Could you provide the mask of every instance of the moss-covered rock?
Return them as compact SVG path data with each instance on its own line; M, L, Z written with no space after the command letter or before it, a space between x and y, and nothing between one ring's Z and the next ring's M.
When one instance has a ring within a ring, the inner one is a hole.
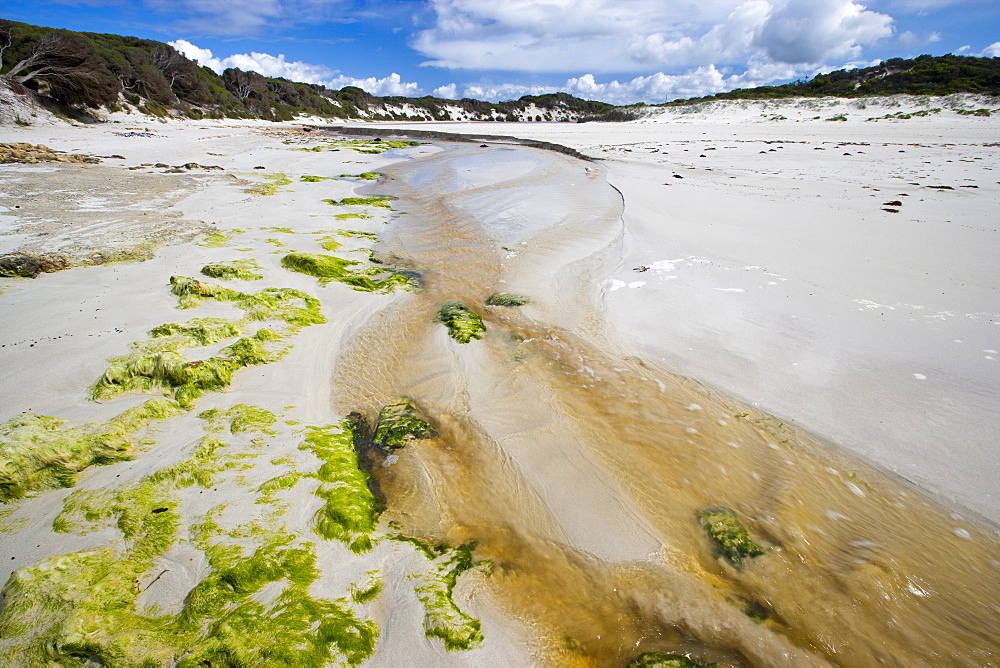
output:
M763 549L751 539L747 530L734 511L724 508L710 508L696 512L697 519L711 541L718 556L722 556L734 565L740 566L744 559L760 556L765 553Z
M481 339L486 329L481 316L467 308L464 304L457 302L453 302L443 305L437 315L436 320L448 327L450 337L463 344L468 343L473 339Z
M492 306L517 307L528 304L530 301L526 296L510 293L495 293L487 299L486 304Z
M434 431L430 424L419 416L418 410L411 400L405 399L403 401L383 407L379 414L373 436L372 441L375 446L385 452L403 448L413 440L430 438L434 436Z

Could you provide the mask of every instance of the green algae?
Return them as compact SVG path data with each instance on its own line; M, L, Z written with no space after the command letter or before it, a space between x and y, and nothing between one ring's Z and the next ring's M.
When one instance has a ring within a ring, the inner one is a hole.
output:
M368 267L357 261L343 259L328 255L296 252L289 254L282 258L281 265L287 269L317 277L324 286L332 282L342 283L358 291L386 294L398 288L414 287L413 275L403 272L389 272L385 269ZM370 275L378 276L389 273L387 277L380 280L372 279ZM365 267L360 272L349 269L359 265Z
M126 410L105 424L72 427L59 418L30 414L22 414L0 425L0 504L47 489L73 487L78 473L93 465L104 465L131 459L136 442L136 432L153 423L167 418L180 412L179 405L164 399L151 399L140 406Z
M263 278L262 270L255 260L235 260L227 262L213 263L204 266L201 270L202 274L209 277L224 280L259 280Z
M713 663L706 663L680 655L657 652L648 652L643 654L628 664L628 668L711 668L717 665Z
M4 607L0 617L0 632L7 656L16 656L27 665L193 666L218 665L325 665L333 661L355 666L373 655L378 630L373 622L356 618L345 599L329 600L311 596L308 590L318 577L315 549L311 543L294 544L293 536L276 532L246 555L240 545L212 539L240 533L221 531L214 517L225 507L218 507L193 529L195 543L204 550L213 571L191 590L178 614L164 614L154 608L140 609L137 598L166 572L155 567L157 559L177 540L181 519L176 489L196 482L211 486L211 478L191 478L192 472L223 469L222 443L206 438L193 456L130 485L114 490L77 492L68 499L57 523L62 530L116 528L122 540L94 549L48 558L14 572L3 589ZM271 603L261 603L254 595L273 582L281 588Z
M370 197L348 197L340 200L332 199L322 199L323 202L336 206L374 206L388 209L392 209L390 202L393 198L382 196L372 196Z
M341 424L322 427L308 427L306 437L300 448L314 455L323 463L313 476L321 482L313 494L324 500L324 506L316 513L314 531L327 540L340 540L356 553L367 552L372 546L370 535L374 530L379 513L378 503L369 486L370 477L360 466L354 443L354 433L350 422L345 420Z
M359 219L369 219L373 216L363 213L342 213L334 216L334 218L338 220Z
M356 603L363 604L373 601L381 593L383 586L381 579L378 577L380 571L375 570L367 572L369 579L365 586L351 585L350 590L351 599Z
M327 235L322 237L318 240L319 245L326 250L331 251L335 251L342 247L342 243L336 240L331 236Z
M237 404L223 414L230 419L230 432L234 434L249 431L258 431L274 436L275 431L269 428L278 421L274 413L262 408L245 404Z
M277 495L294 487L306 474L293 471L277 476L266 481L259 486L256 491L258 495L255 504L278 503Z
M461 344L469 343L473 339L481 339L486 328L480 315L472 311L460 302L452 302L442 306L437 315L436 321L446 325L450 336Z
M487 299L486 304L492 306L517 307L528 304L530 301L526 296L510 293L494 293Z
M265 196L275 195L279 187L289 185L293 183L285 174L279 173L274 174L263 174L264 178L269 180L269 183L263 183L255 185L245 190L247 193Z
M343 143L342 146L365 154L380 154L393 149L406 148L420 145L422 142L402 140L390 140L386 141L380 140L360 140Z
M436 434L428 422L421 418L417 408L411 400L405 399L397 403L388 405L382 408L378 416L372 440L374 446L387 453L397 449L401 449L414 440L431 438Z
M479 564L473 561L472 553L476 543L470 543L453 549L443 546L438 547L440 554L429 561L431 569L422 575L423 584L415 586L414 590L425 611L423 623L426 637L440 639L448 651L461 651L476 648L484 639L479 621L463 612L455 602L453 596L458 576Z
M203 247L222 247L226 245L232 237L245 231L241 229L234 229L228 231L218 230L214 230L206 234L203 240L199 245Z
M722 556L734 566L741 566L743 559L759 557L765 553L763 549L751 539L747 530L734 511L724 508L710 508L696 512L697 519L712 543L718 556Z
M158 326L149 331L149 335L154 338L171 338L175 340L171 342L173 349L195 346L206 346L230 338L240 336L240 331L235 324L227 320L215 318L205 318L203 319L194 319L186 324L169 323Z
M311 175L304 175L300 177L300 182L320 182L326 180L336 180L336 177L326 177Z
M257 293L246 293L182 276L172 276L170 280L171 290L179 299L179 308L193 308L206 299L214 299L218 301L233 302L237 307L246 312L246 317L250 320L266 320L273 319L282 320L294 328L325 323L327 319L321 314L319 300L297 290L289 288L269 288Z
M336 231L333 233L341 237L356 238L369 239L374 241L378 239L378 233L355 230L341 229Z
M293 234L296 232L288 227L269 226L267 227L262 227L259 229L266 231L270 231L289 234Z
M189 408L195 399L207 392L220 390L230 385L233 373L244 367L264 364L277 358L278 354L269 352L264 348L263 343L275 337L270 330L262 329L252 337L244 337L222 350L223 356L214 356L205 360L191 360L174 351L168 350L131 358L119 358L113 361L91 389L91 399L98 400L131 391L174 390L174 398L181 407Z
M354 175L348 174L341 174L340 177L343 178L353 178L357 179L366 180L376 181L383 175L378 172L364 172L359 174Z

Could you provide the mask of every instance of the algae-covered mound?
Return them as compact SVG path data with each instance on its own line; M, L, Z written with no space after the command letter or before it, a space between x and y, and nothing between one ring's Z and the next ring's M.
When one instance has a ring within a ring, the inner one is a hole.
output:
M134 443L133 434L154 421L164 419L181 411L178 405L165 399L152 399L137 407L125 411L105 424L71 427L59 418L29 414L20 415L0 426L0 502L5 503L40 490L74 486L77 473L93 465L102 465L130 459Z
M459 302L453 302L443 305L437 314L437 321L447 326L451 337L462 344L468 343L473 339L481 339L486 328L480 315L470 310L463 304Z
M371 277L388 273L385 269L378 267L371 267L354 260L347 260L328 255L295 252L282 257L281 265L287 269L317 277L324 285L332 281L343 283L358 291L368 292L389 293L397 287L407 287L415 283L411 275L405 272L393 272L383 279L375 279ZM356 265L364 268L356 272L351 270Z
M724 508L711 508L696 512L696 517L714 545L719 556L723 556L734 565L740 565L743 559L756 557L765 554L764 550L751 539L747 530L734 511Z
M91 390L91 397L96 400L135 390L175 389L174 399L183 407L189 407L195 399L207 392L220 390L230 385L233 373L242 368L266 363L273 360L275 355L268 352L261 344L274 338L274 333L266 329L261 329L252 337L244 337L222 350L225 356L214 356L205 360L190 360L176 352L169 350L138 357L114 360Z
M263 278L261 271L261 267L253 260L235 260L235 261L215 263L205 265L201 270L202 274L209 277L225 280L259 280Z
M234 302L237 307L246 312L248 320L280 319L295 328L325 323L325 318L321 313L319 300L300 291L289 288L269 288L257 293L244 293L217 285L182 276L170 276L171 291L179 298L179 308L193 308L205 299L212 298L218 301Z
M181 348L194 345L205 346L230 338L239 337L240 331L236 325L226 320L215 318L204 318L202 319L194 319L188 323L169 323L158 326L149 331L149 335L154 338L176 337Z
M348 197L340 200L330 199L325 199L322 201L335 206L374 206L389 209L393 208L389 202L394 198L382 196L372 196L370 197Z
M327 539L337 539L346 543L354 553L367 552L372 546L370 534L374 531L379 512L378 503L369 486L369 475L360 468L357 454L354 447L354 435L350 423L345 421L338 426L309 427L305 440L300 449L310 451L323 462L315 476L321 483L314 493L326 503L316 513L314 532Z
M411 400L405 399L400 402L386 406L380 411L372 440L375 446L386 452L402 448L413 440L430 438L434 435L434 431L430 424L419 416L417 409Z
M688 658L682 655L669 654L657 652L647 652L628 664L628 668L712 668L717 664L706 663Z
M487 299L486 304L492 306L517 307L528 304L530 300L526 296L510 293L495 293Z

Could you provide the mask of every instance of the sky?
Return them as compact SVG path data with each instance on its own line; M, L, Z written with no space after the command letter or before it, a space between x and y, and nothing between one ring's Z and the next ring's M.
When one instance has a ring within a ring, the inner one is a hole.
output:
M0 18L74 30L128 35L171 43L182 53L219 72L230 66L337 89L351 84L378 95L465 97L494 101L558 91L615 104L658 103L739 88L787 82L838 69L867 66L892 57L953 54L1000 57L1000 0L794 0L30 0L0 0Z

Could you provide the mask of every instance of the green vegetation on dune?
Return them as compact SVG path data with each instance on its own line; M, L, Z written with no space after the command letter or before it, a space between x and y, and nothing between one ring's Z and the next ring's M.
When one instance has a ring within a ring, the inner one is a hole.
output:
M468 343L473 339L481 339L486 329L481 316L459 302L452 302L442 306L435 319L446 326L451 337L462 344Z
M710 508L696 512L696 518L712 543L717 555L723 557L735 566L740 566L744 559L753 558L763 555L765 551L751 539L747 530L734 511L724 508Z

